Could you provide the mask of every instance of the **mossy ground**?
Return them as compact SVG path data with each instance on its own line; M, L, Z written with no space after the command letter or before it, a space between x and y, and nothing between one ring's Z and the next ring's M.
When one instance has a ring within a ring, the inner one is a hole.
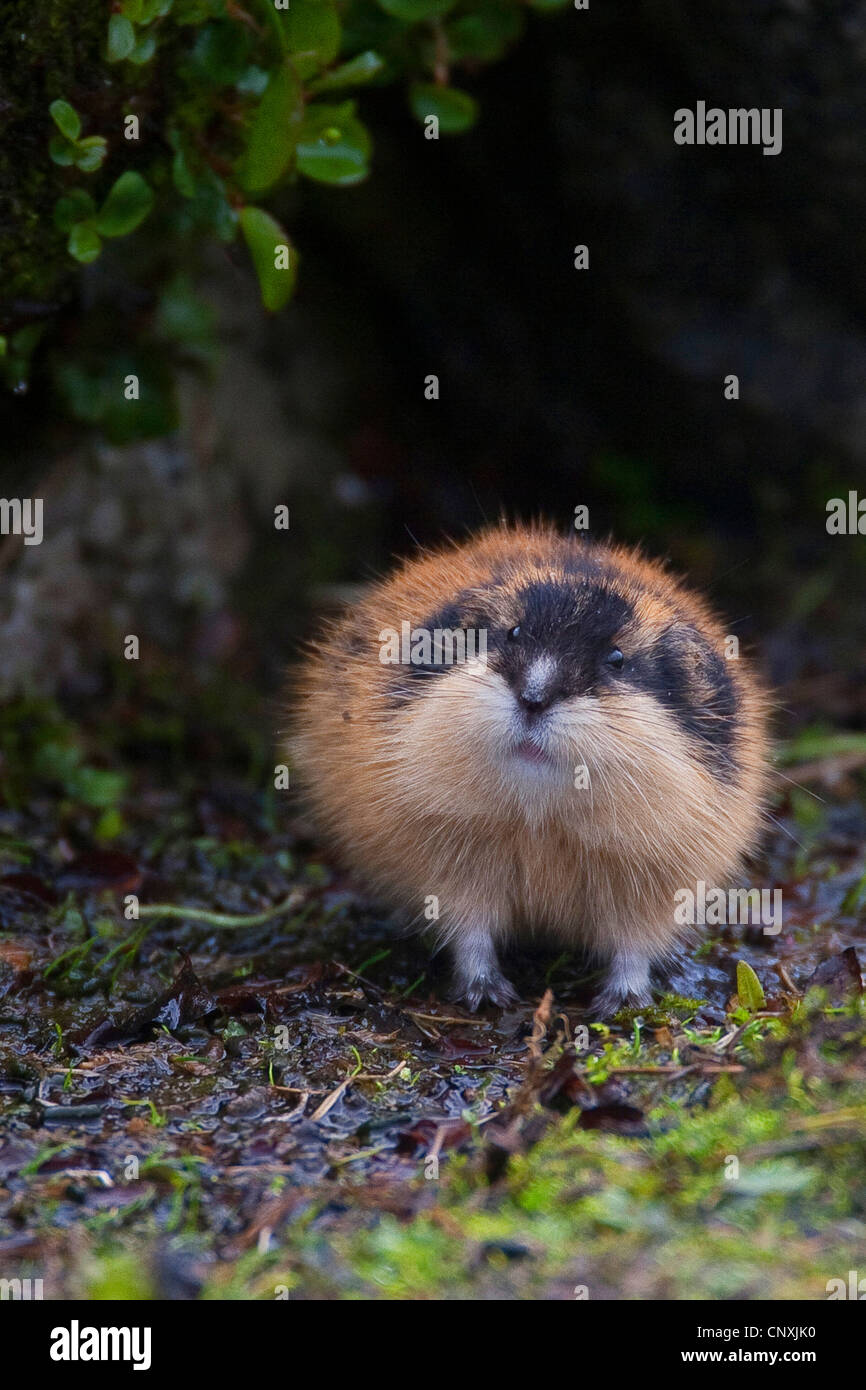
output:
M785 929L776 937L730 927L681 964L653 1013L580 1033L590 990L580 963L539 946L511 963L523 1000L512 1013L469 1016L445 1000L445 976L422 942L399 938L323 857L306 824L273 787L270 720L236 687L204 688L176 672L135 687L118 680L99 712L23 703L3 712L0 837L0 1270L43 1279L46 1298L621 1299L825 1299L827 1283L861 1264L866 1215L864 1183L866 1020L850 950L862 935L864 828L862 789L853 779L834 800L789 797L775 808L782 827L752 881L785 886ZM765 996L751 1011L732 999L738 960L752 964ZM806 985L820 961L836 961L819 988ZM258 926L229 926L213 917L260 915ZM191 909L187 916L143 911L169 902ZM129 893L142 904L138 922L123 916Z

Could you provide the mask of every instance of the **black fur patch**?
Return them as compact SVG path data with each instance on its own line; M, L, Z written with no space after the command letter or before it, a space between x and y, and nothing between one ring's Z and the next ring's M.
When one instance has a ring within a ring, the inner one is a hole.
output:
M507 601L505 597L511 586L504 574L501 589L495 581L458 595L454 602L413 627L428 631L484 629L487 637L487 662L520 694L528 671L539 655L551 658L556 674L550 700L595 691L605 657L613 646L617 635L633 614L629 603L602 580L591 578L588 572L574 570L583 577L575 581L551 579L532 582ZM425 682L433 677L447 675L449 665L409 663L398 666L389 691L396 706L424 692ZM521 629L517 640L510 640L508 633L516 625ZM591 573L602 572L593 562ZM498 618L490 614L499 608Z
M683 731L695 741L708 767L723 780L731 781L736 770L732 753L737 711L737 695L724 659L709 644L700 632L691 626L673 626L659 638L652 651L634 662L631 673L637 686L652 696L672 714Z
M488 635L487 640L491 641L490 622L483 605L484 594L490 592L493 586L485 586L458 594L452 602L422 621L411 623L411 631L423 631L432 634L437 631L454 633L484 630ZM388 705L397 707L423 694L426 682L432 678L446 676L454 666L444 661L419 662L411 661L394 666L395 674L388 687L389 694ZM399 624L395 624L395 630L400 631Z
M550 689L546 692L548 701L594 692L605 675L603 661L614 645L617 635L630 620L633 611L627 601L606 584L586 578L579 584L553 579L530 584L517 596L516 617L521 629L516 640L500 640L494 647L490 663L519 695L530 670L539 657L549 658L551 663Z
M674 624L648 650L632 656L628 631L635 617L631 605L608 581L610 565L588 546L565 543L555 561L567 577L540 579L512 595L513 580L506 567L489 576L487 583L458 594L451 603L411 627L428 631L485 630L489 666L506 680L518 698L525 692L529 672L539 657L549 658L550 674L543 695L545 703L577 696L638 689L652 696L670 712L708 768L722 780L731 781L737 772L732 752L737 712L736 690L724 660L697 629L686 623ZM388 704L394 709L423 694L428 680L446 677L452 666L435 661L425 664L409 662L396 665L388 689ZM605 661L613 649L621 644L625 659L621 670L613 670ZM507 634L517 625L520 631L514 640Z

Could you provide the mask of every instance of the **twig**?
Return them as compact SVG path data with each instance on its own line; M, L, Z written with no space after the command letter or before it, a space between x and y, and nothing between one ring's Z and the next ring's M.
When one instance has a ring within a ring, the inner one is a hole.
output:
M778 962L776 968L780 979L785 988L798 996L801 992L791 977L784 963Z
M383 1143L374 1148L370 1148L348 1156L331 1160L332 1166L336 1167L360 1161L371 1157L387 1149L391 1148L391 1144Z
M696 1063L685 1066L673 1064L669 1065L621 1066L612 1067L608 1069L610 1073L629 1074L684 1074L691 1071L696 1070L706 1073L739 1072L746 1070L744 1066L736 1064L724 1065L713 1063ZM581 1069L580 1074L584 1074L587 1069Z
M79 1168L66 1168L68 1169L55 1170L49 1175L53 1178L59 1177L83 1179L88 1178L97 1178L103 1187L109 1189L115 1186L114 1182L106 1170Z
M406 1063L403 1059L386 1074L366 1074L362 1072L355 1072L346 1077L326 1098L319 1106L309 1119L317 1121L325 1117L330 1110L342 1097L350 1086L357 1081L375 1080L383 1083L392 1078L405 1067Z
M449 1016L428 1014L412 1010L402 1009L409 1017L416 1018L436 1023L448 1023L466 1026L488 1026L489 1020L468 1017L464 1018Z
M528 1041L528 1047L531 1063L538 1063L542 1057L542 1049L541 1045L546 1036L551 1019L553 996L552 990L547 988L533 1015L532 1031Z
M215 912L204 908L187 907L176 904L149 904L139 908L139 917L143 919L165 917L203 922L216 927L228 929L252 927L266 924L292 910L297 906L299 900L296 891L281 903L256 914L231 914ZM303 920L303 913L297 920Z
M521 1128L523 1119L532 1108L536 1100L544 1071L542 1043L547 1033L552 1018L553 992L547 988L534 1012L531 1035L527 1041L528 1053L524 1062L524 1077L509 1104L505 1113L511 1117L503 1133L509 1143L516 1138Z
M277 1087L276 1090L293 1090L297 1089L300 1093L300 1099L292 1109L285 1114L272 1116L262 1122L265 1124L282 1123L294 1120L302 1115L312 1091L299 1088L285 1088Z
M294 1094L302 1094L308 1097L313 1094L327 1094L327 1088L312 1088L305 1086L292 1086L278 1085L272 1082L271 1089L277 1093Z

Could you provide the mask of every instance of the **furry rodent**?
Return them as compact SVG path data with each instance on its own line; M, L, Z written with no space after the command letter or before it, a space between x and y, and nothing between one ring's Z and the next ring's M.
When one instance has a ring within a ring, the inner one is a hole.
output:
M701 599L656 563L629 549L560 536L546 526L500 526L471 539L412 557L376 584L314 643L294 688L291 749L314 815L340 856L408 924L428 927L453 950L457 994L474 1010L484 998L503 1006L516 998L498 963L497 944L522 931L544 929L607 965L606 981L594 1005L602 1013L650 1000L650 966L667 960L683 931L674 920L674 893L697 883L723 884L759 835L766 775L765 699L745 657L726 659L724 630ZM453 634L449 653L420 639L436 631ZM470 648L474 633L475 655L461 660L459 632ZM414 653L392 639L415 633Z

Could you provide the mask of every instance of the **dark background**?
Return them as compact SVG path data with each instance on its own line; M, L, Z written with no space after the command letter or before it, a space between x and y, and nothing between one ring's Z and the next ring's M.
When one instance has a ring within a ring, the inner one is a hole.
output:
M482 109L478 126L467 135L426 142L394 89L365 94L365 114L376 138L372 177L363 186L337 191L306 183L279 208L303 256L298 295L289 310L263 325L243 252L235 248L212 255L204 287L217 309L223 377L184 393L178 439L114 452L110 469L56 421L44 393L3 401L7 489L62 474L65 499L79 476L90 480L66 511L77 575L87 600L59 619L84 655L77 663L58 658L59 681L84 679L93 609L123 593L130 546L100 532L80 541L107 498L120 499L139 550L153 536L117 619L208 666L228 664L270 690L320 608L398 554L500 517L546 516L567 530L576 504L589 505L592 534L645 543L705 586L778 684L862 670L864 541L826 535L826 501L864 483L866 360L864 301L866 5L833 3L674 4L632 0L556 17L535 15L508 58L468 79ZM697 102L783 108L783 152L767 158L758 147L678 147L673 140L673 112ZM273 504L292 507L290 537L272 531ZM189 549L199 527L203 537L190 601ZM34 571L58 563L49 550L20 557ZM439 375L441 400L424 400L424 377ZM740 377L740 401L723 399L726 374ZM590 247L590 270L572 268L577 243ZM83 276L82 301L98 292L99 280ZM146 490L128 503L126 475ZM110 302L123 338L122 295ZM858 723L863 713L849 699L843 714Z
M711 4L691 6L612 4L560 23L535 24L507 62L485 73L478 85L483 119L468 138L425 143L387 96L378 103L376 172L369 184L338 203L321 192L304 199L298 238L309 251L303 295L330 313L329 340L336 355L351 343L356 375L342 427L351 467L369 487L379 525L344 553L344 573L355 578L362 565L498 515L547 515L567 529L575 504L588 504L593 532L644 542L707 583L745 635L763 639L767 663L778 680L859 660L864 541L826 535L826 502L863 482L866 355L862 313L866 170L863 141L866 8L862 5ZM783 107L783 150L773 158L755 147L678 148L672 138L674 109L702 99L711 104ZM424 401L423 379L431 371L440 375L441 401ZM573 270L572 247L590 246L590 271ZM741 400L724 400L724 376L739 375Z

